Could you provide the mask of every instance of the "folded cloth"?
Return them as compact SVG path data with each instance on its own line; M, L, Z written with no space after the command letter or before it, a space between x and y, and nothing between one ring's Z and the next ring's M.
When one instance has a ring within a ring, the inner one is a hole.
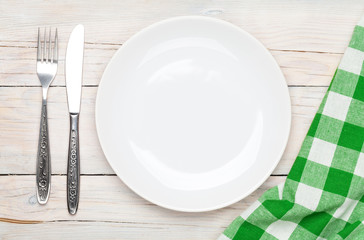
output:
M296 160L284 183L267 191L240 216L235 219L219 238L219 240L240 239L364 239L364 87L364 16L354 30L353 36L329 87L327 92L315 116Z

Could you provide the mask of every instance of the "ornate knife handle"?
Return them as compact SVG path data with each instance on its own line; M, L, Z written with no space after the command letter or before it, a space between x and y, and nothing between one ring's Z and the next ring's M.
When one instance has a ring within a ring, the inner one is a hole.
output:
M67 178L67 201L68 209L69 213L73 215L76 214L78 208L80 188L80 165L79 142L79 133L78 129L79 123L79 114L70 113L70 128L69 151L68 157Z
M39 204L46 204L48 200L50 192L51 168L50 156L49 143L48 126L47 113L47 101L43 98L42 104L39 139L38 150L36 175L37 197Z

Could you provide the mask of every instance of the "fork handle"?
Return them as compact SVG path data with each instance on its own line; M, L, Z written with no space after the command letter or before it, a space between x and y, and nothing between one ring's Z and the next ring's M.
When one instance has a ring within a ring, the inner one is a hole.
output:
M73 215L76 214L78 208L80 188L80 164L79 141L79 133L78 129L79 123L79 113L70 113L70 128L69 151L68 156L67 179L67 201L68 209L69 213Z
M42 99L42 103L40 129L38 148L37 163L36 175L37 195L38 202L41 204L46 204L48 200L50 192L51 168L50 156L49 143L48 126L47 113L47 103L46 99Z

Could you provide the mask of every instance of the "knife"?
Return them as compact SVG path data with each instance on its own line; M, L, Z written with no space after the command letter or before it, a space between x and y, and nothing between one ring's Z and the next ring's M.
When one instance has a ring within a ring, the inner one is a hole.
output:
M81 99L82 79L83 60L84 48L84 29L83 25L77 25L73 30L70 36L67 47L65 69L67 95L70 118L70 132L68 156L67 177L67 204L69 213L73 215L77 212L79 202L80 184L80 163L79 140L79 119Z

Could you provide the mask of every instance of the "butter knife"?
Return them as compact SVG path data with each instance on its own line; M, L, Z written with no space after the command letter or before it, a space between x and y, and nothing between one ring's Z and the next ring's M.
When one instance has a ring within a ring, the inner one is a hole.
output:
M81 99L82 81L84 46L84 29L83 25L77 25L71 33L67 47L65 67L65 71L67 95L70 118L70 132L68 156L67 177L67 200L68 210L70 214L74 215L77 211L79 203L80 185L80 162L79 139L79 119Z

